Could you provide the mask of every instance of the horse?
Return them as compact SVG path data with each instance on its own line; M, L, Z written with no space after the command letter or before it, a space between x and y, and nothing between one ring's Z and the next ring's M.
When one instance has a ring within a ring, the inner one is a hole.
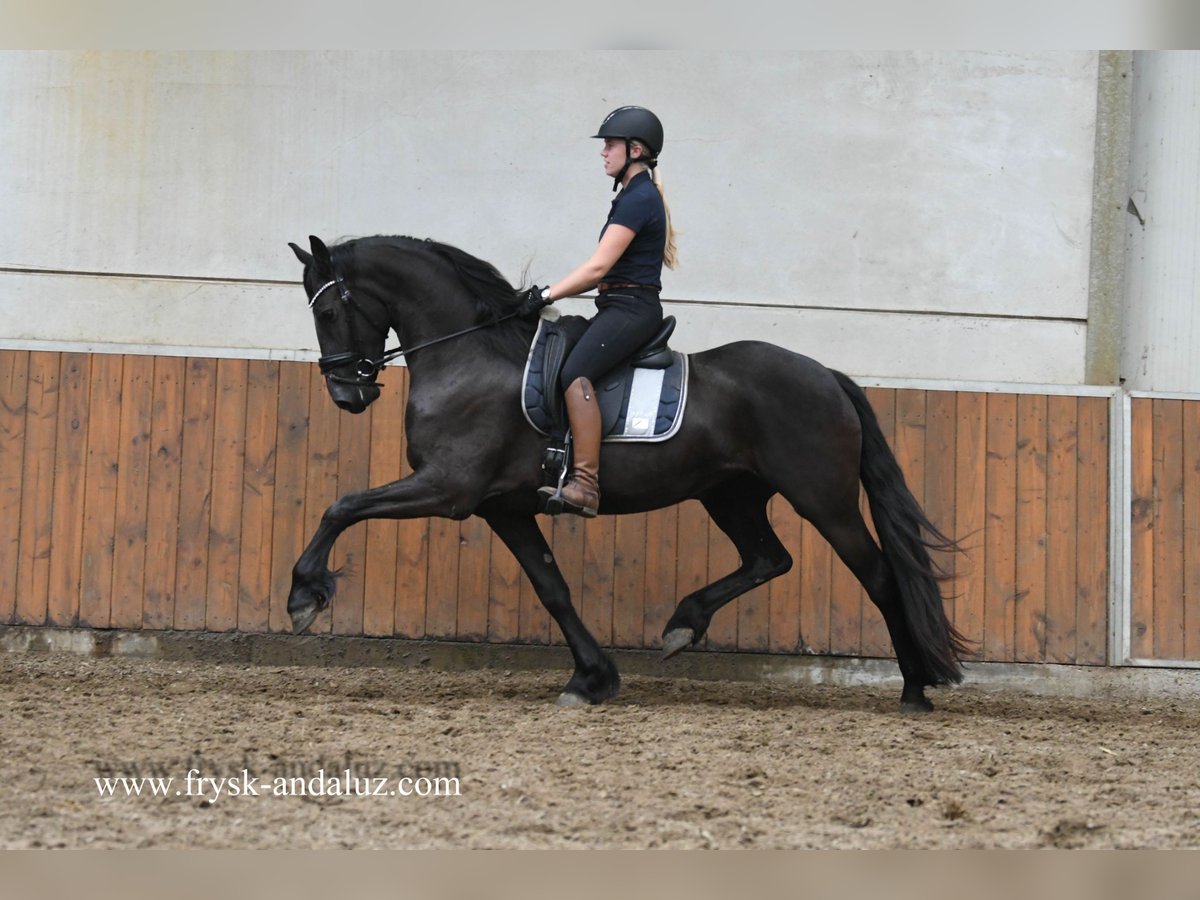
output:
M482 517L513 554L569 646L575 668L557 700L560 705L599 704L617 695L619 670L576 614L570 590L536 521L546 439L520 413L523 371L538 318L522 309L523 295L491 264L449 244L399 235L348 239L330 246L310 235L310 250L288 244L304 267L303 282L322 355L318 361L333 403L352 414L362 413L380 394L378 374L384 363L403 355L409 370L410 392L404 417L411 474L392 483L343 496L330 505L294 567L287 608L296 634L305 630L334 597L337 574L329 570L329 555L338 536L354 523L373 518ZM738 569L681 599L663 628L664 660L702 640L714 613L736 597L790 570L793 559L772 529L766 507L778 493L822 535L864 588L884 618L903 680L900 705L907 713L933 710L924 688L959 683L970 644L947 620L940 588L945 573L932 562L931 550L958 551L958 545L930 522L909 489L863 390L852 379L807 357L766 342L741 341L688 355L687 413L679 431L662 443L604 443L600 515L639 513L697 499L741 556ZM860 483L866 494L878 544L859 510ZM401 346L385 350L389 330L396 333Z

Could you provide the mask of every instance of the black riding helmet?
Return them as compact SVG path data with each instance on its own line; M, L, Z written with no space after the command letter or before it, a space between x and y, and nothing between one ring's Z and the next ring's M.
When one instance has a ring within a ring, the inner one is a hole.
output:
M658 157L664 142L664 135L662 123L655 114L646 108L638 106L623 106L612 111L606 116L594 138L617 138L625 140L626 164L615 177L613 190L616 190L633 160L631 158L631 141L636 139L648 148L651 156L638 160L652 169L656 166Z

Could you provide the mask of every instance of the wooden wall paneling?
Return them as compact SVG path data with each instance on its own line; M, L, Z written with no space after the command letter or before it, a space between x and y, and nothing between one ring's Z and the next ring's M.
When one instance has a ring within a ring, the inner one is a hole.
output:
M217 378L213 425L214 430L205 627L208 631L231 631L237 628L240 553L242 541L241 515L245 461L246 412L248 360L222 359L217 362Z
M72 627L78 623L79 601L82 566L82 536L84 509L91 359L87 353L62 353L59 383L58 431L55 446L53 517L51 528L51 561L46 624Z
M923 503L926 426L926 391L869 389L868 393L881 428L904 474L906 483L919 503ZM858 589L862 616L860 653L873 657L893 657L894 650L886 624L880 612L861 585ZM877 544L878 539L864 490L860 499L860 509Z
M286 611L287 601L291 586L291 570L303 550L309 535L306 531L306 510L310 385L314 363L282 362L279 371L279 392L276 417L275 469L272 507L271 564L271 591L269 615L270 631L290 631L291 623Z
M1154 638L1154 657L1160 659L1181 659L1184 654L1183 625L1183 561L1182 550L1184 480L1182 462L1183 420L1181 400L1157 399L1152 400L1155 515L1153 534L1154 566L1153 592Z
M952 539L960 538L956 512L955 480L957 398L956 392L947 391L930 391L926 399L926 434L924 492L924 507L926 515L941 533ZM959 590L956 576L959 553L933 550L930 555L942 578L941 590L947 615L954 624L955 598Z
M399 637L416 639L425 637L428 600L428 585L430 561L430 540L431 520L421 519L408 519L398 523L395 614L394 633Z
M186 360L180 357L156 357L153 368L153 397L148 468L146 541L142 627L153 629L168 629L173 627L175 615L175 595L179 526Z
M879 627L883 617L849 569L834 552L831 556L829 575L830 583L830 652L837 655L859 655L863 653L865 622L869 631L871 643L875 653L882 655L890 651L890 641L886 637L886 625L883 625L882 636ZM895 452L895 389L867 388L866 392L885 439ZM864 493L860 491L859 508L873 533L873 526Z
M340 449L340 413L328 394L324 379L316 365L309 368L307 465L306 470L304 521L304 546L313 537L325 511L339 496L338 478ZM332 610L316 617L308 631L315 634L328 634L331 630ZM336 545L330 559L331 569L336 571L341 562ZM340 578L332 604L338 603L343 586Z
M17 589L17 576L20 554L21 497L26 438L25 431L28 389L29 351L4 351L0 356L0 623L14 623Z
M364 574L367 524L360 522L345 530L336 542L333 555L335 569L344 569L345 575L339 582L337 595L330 607L331 629L333 634L362 635L365 597ZM373 408L364 413L357 415L339 411L339 446L336 499L367 490L369 486L369 469L374 415ZM326 396L324 400L332 406L332 401Z
M804 642L801 624L801 575L805 561L802 555L802 521L784 497L777 495L771 500L768 512L773 529L793 561L791 569L768 583L769 629L767 649L771 652L791 654L799 652Z
M1182 444L1184 483L1184 520L1182 533L1184 658L1191 660L1200 659L1200 401L1189 401L1184 406L1183 440Z
M285 630L290 568L328 505L342 494L409 474L402 454L406 372L365 418L339 414L311 364L9 351L0 356L0 459L0 582L9 583L7 621L123 627ZM956 575L946 606L960 631L983 642L986 659L1104 663L1107 645L1109 398L873 389L868 394L914 494L935 524L962 540L966 554L938 557ZM321 617L313 630L342 633L491 640L562 641L524 576L482 520L375 521L342 536L332 564L349 564L331 617ZM737 551L696 502L678 508L593 522L540 518L585 623L603 644L657 648L662 628L679 600L738 567ZM1133 408L1133 653L1147 658L1200 658L1200 552L1191 550L1200 527L1200 403L1135 397ZM806 642L817 652L891 656L892 648L880 615L815 530L776 497L768 514L796 564L792 572L745 596L713 619L707 647L791 653Z
M964 550L956 561L955 596L953 605L955 625L962 635L974 644L977 656L982 657L984 653L984 609L988 546L986 538L987 511L987 440L986 393L960 392L957 397L957 431L954 467L957 534Z
M602 646L613 646L613 627L615 544L615 524L612 516L604 516L585 521L582 530L583 539L582 589L575 595L577 608L585 626Z
M177 554L174 628L187 630L204 628L207 591L209 535L212 483L213 441L213 419L215 406L217 365L215 360L192 358L187 361L184 391L184 414L182 438L182 460L180 486L179 539Z
M450 639L457 634L458 595L459 591L459 564L461 533L459 522L442 518L430 518L428 522L428 567L426 587L424 633L427 637Z
M515 642L521 640L521 590L522 572L514 556L499 538L492 534L491 575L488 586L487 601L487 632L486 639L490 642Z
M21 547L17 574L16 621L22 624L45 624L48 600L53 491L60 369L60 353L36 352L30 356L25 432L26 450L22 472Z
M85 494L82 539L79 625L101 628L110 628L112 580L116 531L116 501L119 478L120 426L123 400L122 396L124 357L117 355L97 354L92 357L89 397L88 447L84 487Z
M363 613L363 633L374 636L389 636L394 633L397 595L397 561L399 528L397 520L373 519L365 522L366 536L362 577L364 598ZM393 370L388 370L387 384L371 408L371 437L368 484L373 488L385 486L401 479L403 440L403 422L405 395L401 377L391 377Z
M272 583L272 557L275 501L274 503L280 393L280 362L267 360L251 360L248 365L241 509L241 526L242 536L237 599L237 628L243 632L264 632L269 630Z
M583 595L585 522L577 517L566 515L561 515L550 518L550 526L552 537L551 545L555 559L569 588L572 603L582 619L582 609L581 600ZM548 639L551 644L563 644L564 640L559 628L552 621L548 631Z
M452 639L456 634L459 581L460 530L458 521L441 518L431 518L429 522L429 534L428 551L429 560L425 623L425 636L432 638Z
M830 574L834 560L832 549L811 523L802 520L799 558L802 563L799 582L801 635L815 654L827 654L831 652L831 625L832 607Z
M424 637L427 606L430 519L408 519L397 522L397 560L394 634L408 638ZM409 381L407 368L397 368L397 390L402 392L404 408L407 404ZM413 471L407 459L407 439L405 435L400 447L401 478L408 477Z
M1076 664L1103 665L1108 661L1109 536L1110 518L1109 504L1109 399L1088 397L1078 399L1078 455L1079 467L1077 482L1079 501L1077 507L1078 598L1076 617Z
M990 394L987 399L987 514L986 537L987 548L984 608L984 647L988 659L1011 662L1014 658L1013 637L1015 631L1016 559L1015 545L1016 525L1016 399L1014 395Z
M918 502L923 504L925 493L927 442L927 407L930 392L923 390L902 389L891 392L892 409L877 409L877 415L886 435L889 422L892 428L891 445L904 473L907 485Z
M645 616L645 602L647 586L646 558L649 515L613 517L614 531L613 582L612 600L613 646L635 648L644 648ZM657 641L648 646L659 646Z
M704 519L707 525L708 535L707 570L703 577L703 586L711 584L735 571L740 565L740 559L735 547L727 536L711 519L705 510ZM725 651L736 650L738 645L738 621L741 602L745 599L745 595L726 604L714 615L708 629L707 648Z
M671 605L672 612L683 599L705 586L709 581L709 537L708 533L709 517L699 501L689 500L677 506L677 539L678 555L675 562L676 572L676 599ZM698 646L708 646L705 638Z
M124 360L118 466L111 613L111 626L119 628L140 628L142 624L145 581L150 443L154 382L153 356L126 356Z
M737 650L753 652L768 652L770 644L770 588L769 583L751 589L735 601L737 609ZM744 562L738 554L736 565L740 567ZM769 518L769 502L763 513Z
M858 582L835 552L831 557L829 577L830 585L830 652L835 655L862 655L864 617L882 616L873 603L867 599Z
M1017 438L1016 572L1014 658L1026 662L1040 662L1045 660L1046 632L1047 520L1048 485L1047 474L1047 397L1043 395L1022 395L1017 398Z
M736 650L751 652L768 652L770 647L770 587L768 583L754 588L737 598L731 605L736 607L737 616L736 643Z
M671 507L646 513L645 584L642 646L649 649L660 649L663 631L678 602L677 571L679 552L678 507Z
M528 577L522 573L520 580L519 615L519 633L521 641L530 643L543 644L549 643L551 632L558 630L536 594ZM537 523L548 545L553 552L554 520L545 516L537 516Z
M1153 658L1155 639L1154 631L1155 535L1154 437L1152 400L1145 398L1135 398L1131 404L1131 530L1130 537L1131 569L1131 622L1130 653L1135 658Z
M459 523L460 543L456 625L456 639L471 641L483 641L488 632L489 598L489 584L493 551L492 531L484 519L473 515ZM497 538L498 552L509 552Z

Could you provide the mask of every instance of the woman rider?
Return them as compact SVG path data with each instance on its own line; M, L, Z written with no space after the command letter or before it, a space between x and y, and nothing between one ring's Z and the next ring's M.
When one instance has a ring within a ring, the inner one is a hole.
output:
M572 435L573 457L571 474L559 493L551 486L541 490L557 500L563 511L587 517L596 516L599 505L599 462L601 439L601 416L592 386L653 336L661 325L663 314L660 298L662 264L674 269L676 261L675 238L661 186L652 176L663 145L663 127L652 111L638 106L622 106L609 114L593 137L603 139L604 174L614 179L613 190L622 189L613 202L596 249L589 259L548 288L530 288L528 301L538 306L597 287L596 314L564 362L560 381Z

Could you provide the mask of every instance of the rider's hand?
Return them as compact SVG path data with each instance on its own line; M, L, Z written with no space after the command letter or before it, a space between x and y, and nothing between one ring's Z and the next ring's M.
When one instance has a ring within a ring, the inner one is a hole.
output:
M525 292L521 306L517 309L517 315L523 317L537 314L543 308L553 302L549 297L549 288L540 288L535 285L531 287Z

